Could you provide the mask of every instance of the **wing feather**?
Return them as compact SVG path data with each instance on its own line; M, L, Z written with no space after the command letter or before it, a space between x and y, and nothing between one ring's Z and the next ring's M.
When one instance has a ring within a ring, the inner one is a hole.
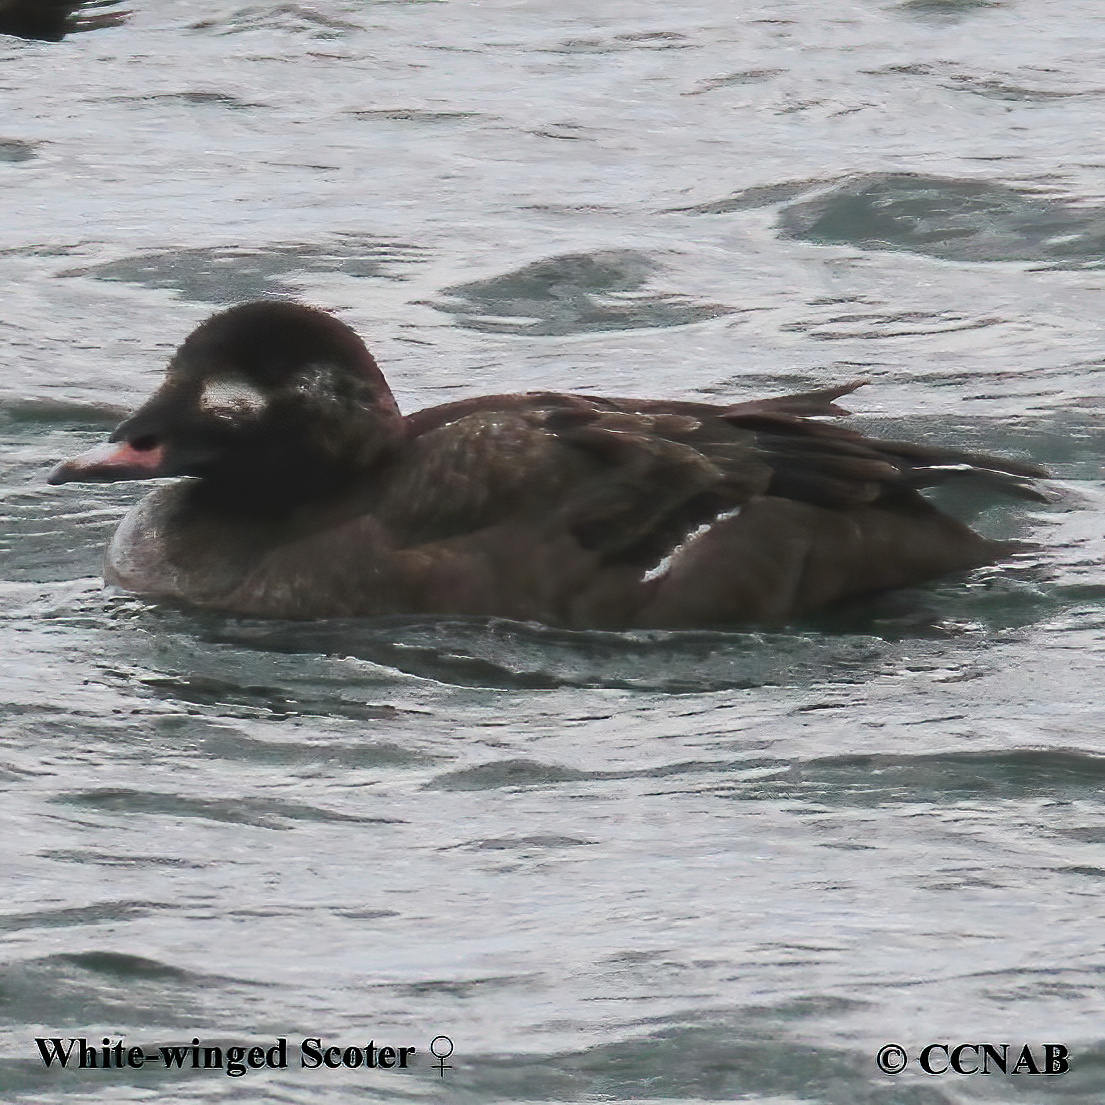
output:
M413 433L403 465L377 510L405 545L440 540L510 520L573 534L584 548L597 551L606 560L648 564L669 552L694 528L763 494L840 510L857 509L877 503L919 504L918 489L965 476L981 479L1008 493L1043 500L1030 481L1047 473L1033 464L976 453L874 438L821 417L847 414L834 402L865 382L853 381L841 386L728 406L542 393L465 400L417 413L409 421Z

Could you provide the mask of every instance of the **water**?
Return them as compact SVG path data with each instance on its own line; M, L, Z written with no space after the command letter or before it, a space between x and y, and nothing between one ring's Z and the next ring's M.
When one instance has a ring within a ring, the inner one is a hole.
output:
M1100 324L1105 230L1099 4L952 0L748 3L413 2L141 4L127 25L48 45L2 40L0 65L2 549L4 961L0 971L0 1097L18 1102L707 1101L905 1105L1098 1100L1105 1077L1102 1007L1105 552ZM44 485L51 465L101 437L154 386L168 352L216 306L273 294L334 308L366 336L407 410L469 394L533 388L734 400L865 377L873 384L849 399L861 429L1034 457L1057 474L1053 504L958 503L988 532L1035 542L1012 562L917 589L846 623L832 619L778 633L576 633L458 618L290 626L161 608L99 589L100 550L137 489ZM35 1036L143 1045L290 1043L287 1070L46 1070ZM873 1057L881 1044L981 1042L1069 1046L1073 1070L1064 1076L880 1074ZM295 1044L313 1036L328 1044L418 1046L413 1070L302 1070ZM438 1033L455 1041L444 1080L424 1050Z

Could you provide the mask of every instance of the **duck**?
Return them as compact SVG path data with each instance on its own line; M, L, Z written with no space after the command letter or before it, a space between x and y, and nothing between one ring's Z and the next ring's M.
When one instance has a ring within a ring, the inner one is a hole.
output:
M511 619L573 629L690 629L748 625L781 626L849 600L989 564L1011 553L1012 544L986 538L932 504L921 490L952 480L976 479L1021 498L1045 499L1036 483L1046 470L1026 461L864 435L833 418L848 413L835 402L867 382L728 404L540 392L465 398L403 416L376 361L360 337L334 314L292 301L261 300L215 313L190 333L172 356L161 386L100 445L57 466L49 483L161 480L121 521L106 551L105 582L126 592L245 617L308 619L437 614Z
M127 11L93 12L93 9L114 7L119 0L0 0L0 33L27 39L56 42L62 40L67 34L120 25L131 13Z

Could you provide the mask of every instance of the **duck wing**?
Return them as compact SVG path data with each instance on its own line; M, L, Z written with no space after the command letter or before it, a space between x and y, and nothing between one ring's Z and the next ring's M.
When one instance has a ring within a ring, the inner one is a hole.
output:
M872 438L821 418L846 414L834 401L860 387L862 380L832 388L723 406L708 404L541 393L484 397L426 410L410 417L411 439L376 511L401 545L408 546L473 532L509 520L573 535L585 549L599 551L604 560L646 565L667 554L690 531L765 494L840 511L875 505L907 509L917 504L919 488L966 476L984 479L1006 492L1043 500L1030 481L1047 473L1031 464L974 453Z
M633 545L669 515L702 494L718 491L728 482L743 484L724 491L722 499L739 501L766 487L771 472L747 448L752 436L719 423L719 434L733 444L746 441L742 456L728 458L729 478L702 443L691 440L700 427L698 418L674 413L646 414L619 410L572 395L517 404L494 400L416 436L401 453L375 512L402 546L438 541L509 521L553 534L573 533L584 547L612 554Z

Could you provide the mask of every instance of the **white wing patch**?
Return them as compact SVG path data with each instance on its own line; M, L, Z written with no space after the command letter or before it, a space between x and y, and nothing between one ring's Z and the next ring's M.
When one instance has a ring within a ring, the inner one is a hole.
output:
M245 380L235 379L213 379L206 382L199 396L198 405L200 410L225 417L232 417L236 415L256 413L264 408L268 402L267 396L255 386Z
M684 536L661 560L642 575L641 582L646 583L663 577L667 575L676 559L682 554L695 542L701 539L719 522L735 517L740 513L741 507L737 507L719 514L711 521L700 525L694 530Z

